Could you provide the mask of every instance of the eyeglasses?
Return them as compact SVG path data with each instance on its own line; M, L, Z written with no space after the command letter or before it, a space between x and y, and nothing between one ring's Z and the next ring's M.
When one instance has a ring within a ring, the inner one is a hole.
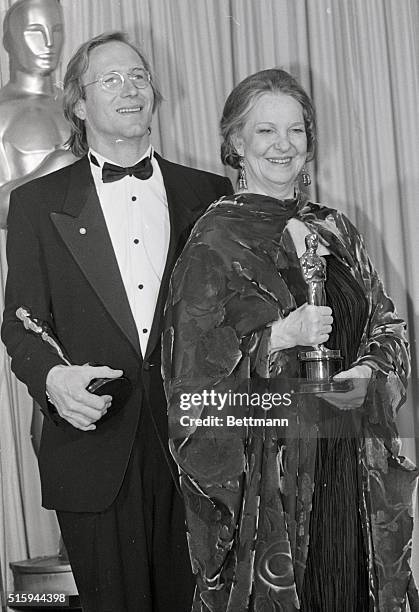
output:
M111 71L99 76L96 80L83 86L85 87L99 82L103 90L113 92L121 90L125 83L127 77L137 89L144 89L151 83L151 75L145 68L134 68L130 73L126 73L126 76L118 71Z

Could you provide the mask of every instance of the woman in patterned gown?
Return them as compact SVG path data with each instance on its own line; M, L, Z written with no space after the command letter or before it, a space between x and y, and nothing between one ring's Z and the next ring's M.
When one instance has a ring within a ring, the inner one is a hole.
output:
M214 203L196 225L172 275L163 340L163 369L168 403L171 450L179 468L186 509L190 555L197 582L193 611L198 612L265 612L303 610L307 612L403 611L409 596L411 607L419 605L410 565L412 522L412 497L418 470L401 455L394 418L404 400L410 360L404 327L369 258L361 236L345 215L334 209L311 202L298 188L301 177L307 182L305 163L313 158L316 139L315 115L310 99L298 83L282 69L261 70L240 83L227 98L221 123L223 162L240 171L239 191ZM298 376L298 353L302 348L322 344L342 350L343 370L334 378L352 382L345 392L288 395ZM326 262L327 277L324 286L327 306L307 304L307 288L299 260L305 250L305 236L315 233L319 244L317 252ZM271 412L286 418L289 426L276 426L277 421L234 420L234 427L226 426L227 405L220 398L229 398L229 412L250 417L262 412L255 397L268 399L279 388L289 400ZM238 407L232 398L246 396L252 400Z

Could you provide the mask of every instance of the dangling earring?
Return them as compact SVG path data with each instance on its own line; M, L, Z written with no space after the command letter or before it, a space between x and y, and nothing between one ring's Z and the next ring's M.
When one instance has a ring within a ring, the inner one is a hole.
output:
M301 171L301 178L303 185L307 187L308 186L311 184L311 177L305 166L304 166Z
M240 156L239 163L240 167L239 174L239 181L238 186L240 191L247 191L248 187L247 181L245 164L243 156Z

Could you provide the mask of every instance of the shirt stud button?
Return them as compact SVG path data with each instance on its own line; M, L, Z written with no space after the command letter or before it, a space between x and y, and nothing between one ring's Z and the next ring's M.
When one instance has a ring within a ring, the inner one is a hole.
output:
M79 229L79 233L82 235L85 235L87 232L86 228L82 227Z

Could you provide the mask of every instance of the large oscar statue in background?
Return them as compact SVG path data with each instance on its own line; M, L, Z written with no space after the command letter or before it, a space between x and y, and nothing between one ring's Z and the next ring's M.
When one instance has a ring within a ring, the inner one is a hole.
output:
M54 72L60 59L64 37L62 9L58 0L16 0L6 13L3 24L3 44L9 55L10 77L6 85L0 89L0 228L6 228L7 216L11 191L22 184L73 162L76 158L63 147L69 135L69 129L63 114L61 89L55 84ZM40 592L60 590L72 594L77 593L64 548L61 543L59 556L41 557L12 563L15 590L27 590ZM42 417L39 409L35 407L32 425L32 441L36 452L39 444ZM4 272L6 267L3 250L1 265ZM0 295L0 311L3 311L3 295ZM6 232L0 232L0 240L4 241Z
M19 185L74 161L70 152L64 150L63 146L69 135L69 131L62 110L61 92L54 82L53 74L59 61L63 43L63 19L62 10L58 0L17 0L6 13L3 25L3 44L9 54L10 64L10 80L0 91L0 227L5 227L6 223L10 192Z

